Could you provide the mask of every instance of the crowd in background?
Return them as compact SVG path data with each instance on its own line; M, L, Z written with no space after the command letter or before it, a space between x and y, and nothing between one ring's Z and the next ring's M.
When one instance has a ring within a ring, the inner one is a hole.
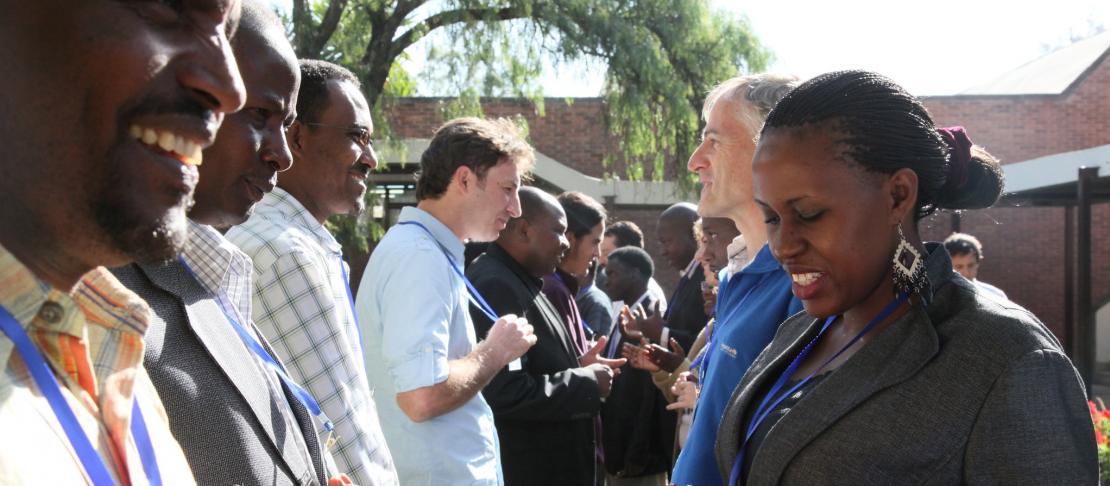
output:
M372 115L355 74L327 61L297 59L281 24L264 2L153 2L18 2L0 23L1 62L13 68L0 75L1 138L8 150L0 183L0 484L488 485L1093 484L1098 474L1094 435L1080 378L1055 338L1036 317L976 276L984 248L970 235L954 234L942 243L921 241L916 222L940 209L977 209L992 206L1004 189L1000 164L960 127L936 127L921 102L884 76L862 70L830 73L802 82L791 76L760 74L725 79L705 97L703 139L687 162L702 184L698 204L677 202L661 212L653 236L628 221L611 221L603 204L578 191L554 195L526 185L536 157L516 127L506 120L454 118L436 130L421 158L415 198L375 248L355 296L341 246L323 224L330 216L363 212L368 176L377 165ZM680 276L669 293L655 281L664 271ZM647 237L659 241L661 262L643 250Z

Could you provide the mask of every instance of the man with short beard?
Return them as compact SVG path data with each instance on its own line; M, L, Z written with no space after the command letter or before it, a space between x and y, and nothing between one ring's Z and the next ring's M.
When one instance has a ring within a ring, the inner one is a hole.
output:
M565 213L555 197L533 187L520 188L521 216L510 221L497 240L465 271L479 293L485 296L496 315L524 315L533 326L537 341L522 358L522 370L502 369L482 391L493 411L501 449L505 485L593 485L595 477L595 439L594 421L609 390L615 373L626 360L604 358L598 354L605 348L606 338L602 337L591 350L580 356L558 312L542 292L544 276L553 272L569 246L565 236L567 224ZM477 336L486 336L494 322L472 306L470 312Z
M347 265L342 259L341 246L323 225L329 216L362 211L367 175L378 163L370 140L373 129L369 108L356 77L341 66L321 61L301 60L300 65L301 83L296 102L297 117L286 132L294 166L279 177L276 188L262 198L253 217L228 231L227 238L253 259L254 293L252 301L256 324L286 366L293 381L302 384L318 403L324 415L333 421L335 444L330 449L339 470L350 475L357 484L389 485L398 483L393 461L384 439L364 366L359 329L350 296ZM247 178L248 193L254 184Z
M108 484L193 483L191 471L167 424L162 406L141 361L150 308L102 267L143 260L175 257L186 235L185 211L195 187L202 149L211 144L224 114L237 110L244 102L244 89L225 34L238 23L239 2L188 3L173 9L157 2L49 1L4 1L0 5L0 63L11 68L0 70L0 143L5 147L0 182L0 392L0 484Z
M145 366L165 405L172 430L201 484L292 485L313 482L325 485L331 474L324 465L331 460L321 446L310 410L316 405L297 393L301 387L296 382L283 382L284 371L251 319L251 261L217 230L244 221L258 199L272 188L278 172L288 169L293 161L285 142L284 128L293 120L299 76L296 57L279 20L261 0L245 0L240 26L230 43L239 60L247 94L245 108L228 116L218 132L215 144L206 150L189 218L189 239L180 259L155 264L136 263L112 270L122 283L146 300L155 313L146 336Z

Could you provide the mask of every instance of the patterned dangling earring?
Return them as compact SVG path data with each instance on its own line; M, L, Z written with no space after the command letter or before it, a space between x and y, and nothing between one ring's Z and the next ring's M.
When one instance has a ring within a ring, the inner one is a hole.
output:
M905 237L900 225L898 227L899 243L893 258L893 279L896 292L906 292L910 294L916 293L924 289L926 281L924 260L920 252L910 244Z

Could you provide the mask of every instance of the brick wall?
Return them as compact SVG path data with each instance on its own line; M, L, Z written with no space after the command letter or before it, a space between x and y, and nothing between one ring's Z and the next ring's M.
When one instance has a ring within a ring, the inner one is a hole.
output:
M925 98L924 101L938 126L963 125L967 128L972 139L1007 164L1058 153L1083 149L1110 143L1110 59L1105 58L1080 83L1061 96L958 96ZM962 217L962 231L976 236L983 242L985 258L978 277L1001 288L1016 302L1030 309L1060 337L1064 337L1064 210L1060 208L994 208L987 210L965 212ZM1093 213L1092 255L1093 301L1096 307L1110 299L1110 204L1095 206ZM925 237L940 240L950 232L950 215L941 213L926 223Z
M965 96L931 97L923 99L939 126L960 125L967 127L973 140L1006 163L1019 162L1046 155L1110 144L1110 59L1105 58L1081 82L1062 96ZM1002 288L1014 301L1030 309L1063 338L1064 298L1064 210L1059 208L994 208L987 210L965 212L962 216L962 231L976 235L984 244L986 256L979 277ZM562 99L545 99L546 116L540 118L531 102L515 99L482 100L487 116L523 115L529 122L531 142L539 151L587 175L601 177L606 171L601 162L614 144L604 125L605 103L597 98L574 99L570 105ZM393 128L403 138L429 138L436 127L443 122L439 109L444 100L435 98L400 99L390 114ZM1093 214L1093 300L1096 307L1110 300L1110 203L1095 207ZM644 232L648 252L656 259L658 279L668 292L677 280L660 257L655 235L656 219L663 207L611 207L610 221L626 219L636 222ZM951 231L950 214L938 214L922 223L923 235L930 240L941 240Z

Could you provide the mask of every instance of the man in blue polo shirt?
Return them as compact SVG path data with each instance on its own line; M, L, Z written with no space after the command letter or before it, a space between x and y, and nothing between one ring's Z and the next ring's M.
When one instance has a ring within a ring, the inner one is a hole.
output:
M465 118L450 121L437 130L423 156L416 192L417 206L404 208L396 225L390 229L373 252L359 288L356 309L361 320L368 379L376 392L383 431L395 462L401 484L421 486L460 485L496 486L503 484L493 412L479 392L505 367L519 369L519 358L537 341L532 328L523 317L508 315L498 318L479 295L469 295L462 271L465 241L494 241L510 219L522 216L518 193L521 177L533 166L534 154L509 121ZM468 309L468 298L482 304L493 323L483 341L478 344Z
M751 363L771 340L779 324L802 308L800 301L791 295L791 277L783 271L766 244L766 231L762 214L753 198L751 167L755 137L768 111L796 84L796 77L762 74L734 78L721 83L707 97L703 109L706 124L702 143L689 159L688 169L697 173L703 186L697 212L704 217L727 217L735 222L749 248L749 261L739 272L732 274L722 270L716 308L717 324L705 347L705 355L700 365L701 388L690 433L673 470L671 482L680 485L712 486L724 484L717 467L714 452L718 428L725 405Z

